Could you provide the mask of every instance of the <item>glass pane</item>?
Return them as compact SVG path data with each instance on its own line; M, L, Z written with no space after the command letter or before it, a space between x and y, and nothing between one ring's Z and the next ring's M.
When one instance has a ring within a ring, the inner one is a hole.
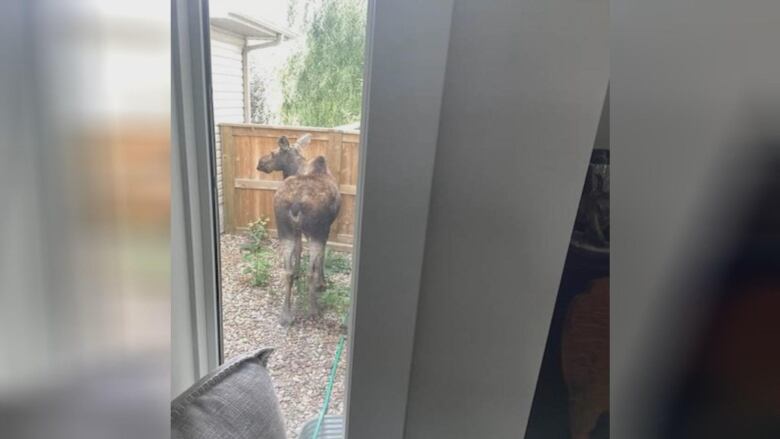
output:
M211 61L219 200L223 353L226 360L262 347L274 347L268 364L289 438L298 438L304 428L312 435L321 411L337 416L324 418L321 429L342 422L348 356L346 339L351 297L352 251L357 184L367 0L320 0L230 1L210 0Z

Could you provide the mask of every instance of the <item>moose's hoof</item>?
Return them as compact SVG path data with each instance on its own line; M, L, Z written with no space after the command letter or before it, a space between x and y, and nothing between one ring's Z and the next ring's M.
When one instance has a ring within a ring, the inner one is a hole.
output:
M294 318L291 312L287 310L283 310L281 314L280 319L280 324L285 327L287 327L291 326L294 320Z

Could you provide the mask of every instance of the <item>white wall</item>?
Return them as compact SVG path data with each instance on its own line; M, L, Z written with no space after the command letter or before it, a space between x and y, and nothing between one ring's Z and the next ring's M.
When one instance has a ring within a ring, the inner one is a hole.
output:
M244 41L240 36L223 31L211 26L211 42L212 78L214 113L214 125L221 123L244 123L243 77L242 50ZM217 167L217 175L220 221L220 230L222 230L223 216L222 208L223 200L221 161L221 141L218 127L215 127Z

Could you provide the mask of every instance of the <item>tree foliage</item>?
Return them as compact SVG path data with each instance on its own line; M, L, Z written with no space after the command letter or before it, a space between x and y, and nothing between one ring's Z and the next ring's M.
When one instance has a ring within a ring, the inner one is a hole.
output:
M312 126L332 127L358 121L360 117L365 39L365 23L366 17L365 0L325 0L314 15L306 33L305 47L291 58L283 73L283 95L282 116L285 123Z
M314 13L322 7L322 3L330 0L288 0L288 8L287 15L289 28L308 29L312 21Z
M271 112L268 104L266 95L268 87L265 79L260 76L253 67L251 74L250 89L250 96L251 122L253 123L264 124L270 121Z

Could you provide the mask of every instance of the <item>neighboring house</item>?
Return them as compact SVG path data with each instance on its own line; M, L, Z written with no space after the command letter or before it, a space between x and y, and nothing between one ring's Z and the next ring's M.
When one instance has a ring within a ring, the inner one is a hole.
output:
M222 230L223 216L222 209L223 203L221 155L221 142L218 123L250 123L250 103L248 53L255 50L278 45L297 36L296 34L284 28L259 19L236 13L229 13L224 16L212 16L210 20L211 60L213 100L216 144L218 196L220 223L220 229Z

